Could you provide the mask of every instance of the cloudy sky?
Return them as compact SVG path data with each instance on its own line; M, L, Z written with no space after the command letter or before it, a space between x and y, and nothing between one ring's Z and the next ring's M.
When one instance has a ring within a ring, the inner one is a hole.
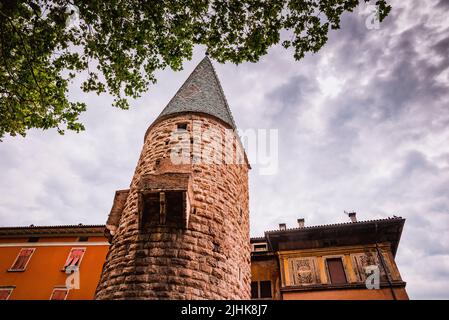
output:
M279 168L275 175L260 175L259 165L254 165L250 177L251 236L258 236L284 222L292 228L298 217L305 217L307 225L343 222L348 220L343 211L356 211L360 220L383 218L396 215L407 219L396 259L411 298L449 298L449 21L447 17L449 0L431 1L394 1L391 15L376 29L368 28L363 8L344 16L341 30L332 32L326 46L318 53L296 62L289 51L275 46L258 64L246 63L238 66L214 63L238 126L243 129L279 129ZM68 133L61 137L54 131L31 131L26 138L7 138L0 145L0 225L104 224L111 206L115 190L128 187L141 149L146 128L157 116L196 65L204 56L204 51L199 47L182 72L160 71L157 82L144 97L132 102L132 110L126 111L111 108L111 97L82 94L75 83L70 96L88 103L90 109L82 116L88 130L80 134Z

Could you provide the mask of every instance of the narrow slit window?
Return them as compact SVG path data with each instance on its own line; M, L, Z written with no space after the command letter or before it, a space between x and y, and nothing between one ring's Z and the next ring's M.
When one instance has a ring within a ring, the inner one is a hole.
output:
M68 289L64 288L55 288L52 293L50 300L66 300L68 293Z
M330 281L333 284L345 284L348 282L347 281L342 260L341 258L330 258L326 260L328 268L329 273Z
M24 271L31 258L31 257L35 250L35 248L22 248L19 254L13 264L9 270L12 271Z
M64 265L64 270L68 267L79 267L84 254L86 249L84 248L75 248L71 249L70 253Z

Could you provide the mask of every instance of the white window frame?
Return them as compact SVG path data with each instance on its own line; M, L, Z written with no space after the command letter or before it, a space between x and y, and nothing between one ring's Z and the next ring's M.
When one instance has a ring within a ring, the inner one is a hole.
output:
M62 271L66 272L66 265L70 257L73 250L84 250L83 254L80 259L77 265L78 267L79 268L80 268L82 261L87 251L87 248L85 247L72 247L66 259L62 268Z
M10 297L15 288L16 287L10 286L0 286L0 291L3 290L9 290L9 293L5 300L6 301L7 299L8 301Z
M49 300L53 300L57 301L56 299L52 299L53 296L55 291L65 290L66 292L66 294L63 300L67 300L67 298L69 294L69 289L65 287L61 286L62 287L54 287L51 294L49 298Z
M251 297L252 300L273 300L274 298L274 291L273 282L270 278L270 280L261 280L251 281L257 283L257 298L255 298ZM270 286L271 296L262 298L261 295L261 282L270 282Z
M25 248L21 248L21 249L17 255L16 258L9 269L7 270L10 272L21 272L25 271L33 255L36 250L36 248L32 248L26 247ZM24 250L30 250L31 248L32 252L27 261L23 269L13 269L13 268L20 256L20 253Z

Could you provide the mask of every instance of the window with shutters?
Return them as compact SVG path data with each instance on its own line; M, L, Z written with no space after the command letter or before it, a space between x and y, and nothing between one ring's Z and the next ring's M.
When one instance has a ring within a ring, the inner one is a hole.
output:
M345 273L343 263L341 258L327 258L326 260L329 278L331 284L346 284L347 282L346 274Z
M66 261L63 268L64 272L68 267L74 268L72 267L79 267L82 259L86 250L86 248L72 248Z
M13 290L13 288L0 288L0 300L8 300Z
M16 259L13 264L9 270L10 271L24 271L26 268L35 250L35 248L22 248Z
M64 288L54 288L54 289L50 297L50 300L66 300L68 293L68 289Z

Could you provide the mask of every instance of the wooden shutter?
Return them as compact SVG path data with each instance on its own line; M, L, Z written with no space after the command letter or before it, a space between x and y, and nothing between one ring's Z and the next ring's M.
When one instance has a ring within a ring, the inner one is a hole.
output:
M54 289L52 294L50 300L65 300L67 295L68 291L67 289L62 288L60 289Z
M65 268L69 266L79 266L80 263L85 251L85 248L75 248L71 249L69 256L67 259L65 264L64 267Z
M20 252L15 261L10 269L11 270L25 270L26 266L28 263L35 249L36 248L22 248Z
M343 284L347 283L347 281L343 265L342 259L340 258L330 258L326 259L327 263L331 284Z
M7 288L3 288L1 289L0 290L0 300L8 300L9 297L13 289Z

